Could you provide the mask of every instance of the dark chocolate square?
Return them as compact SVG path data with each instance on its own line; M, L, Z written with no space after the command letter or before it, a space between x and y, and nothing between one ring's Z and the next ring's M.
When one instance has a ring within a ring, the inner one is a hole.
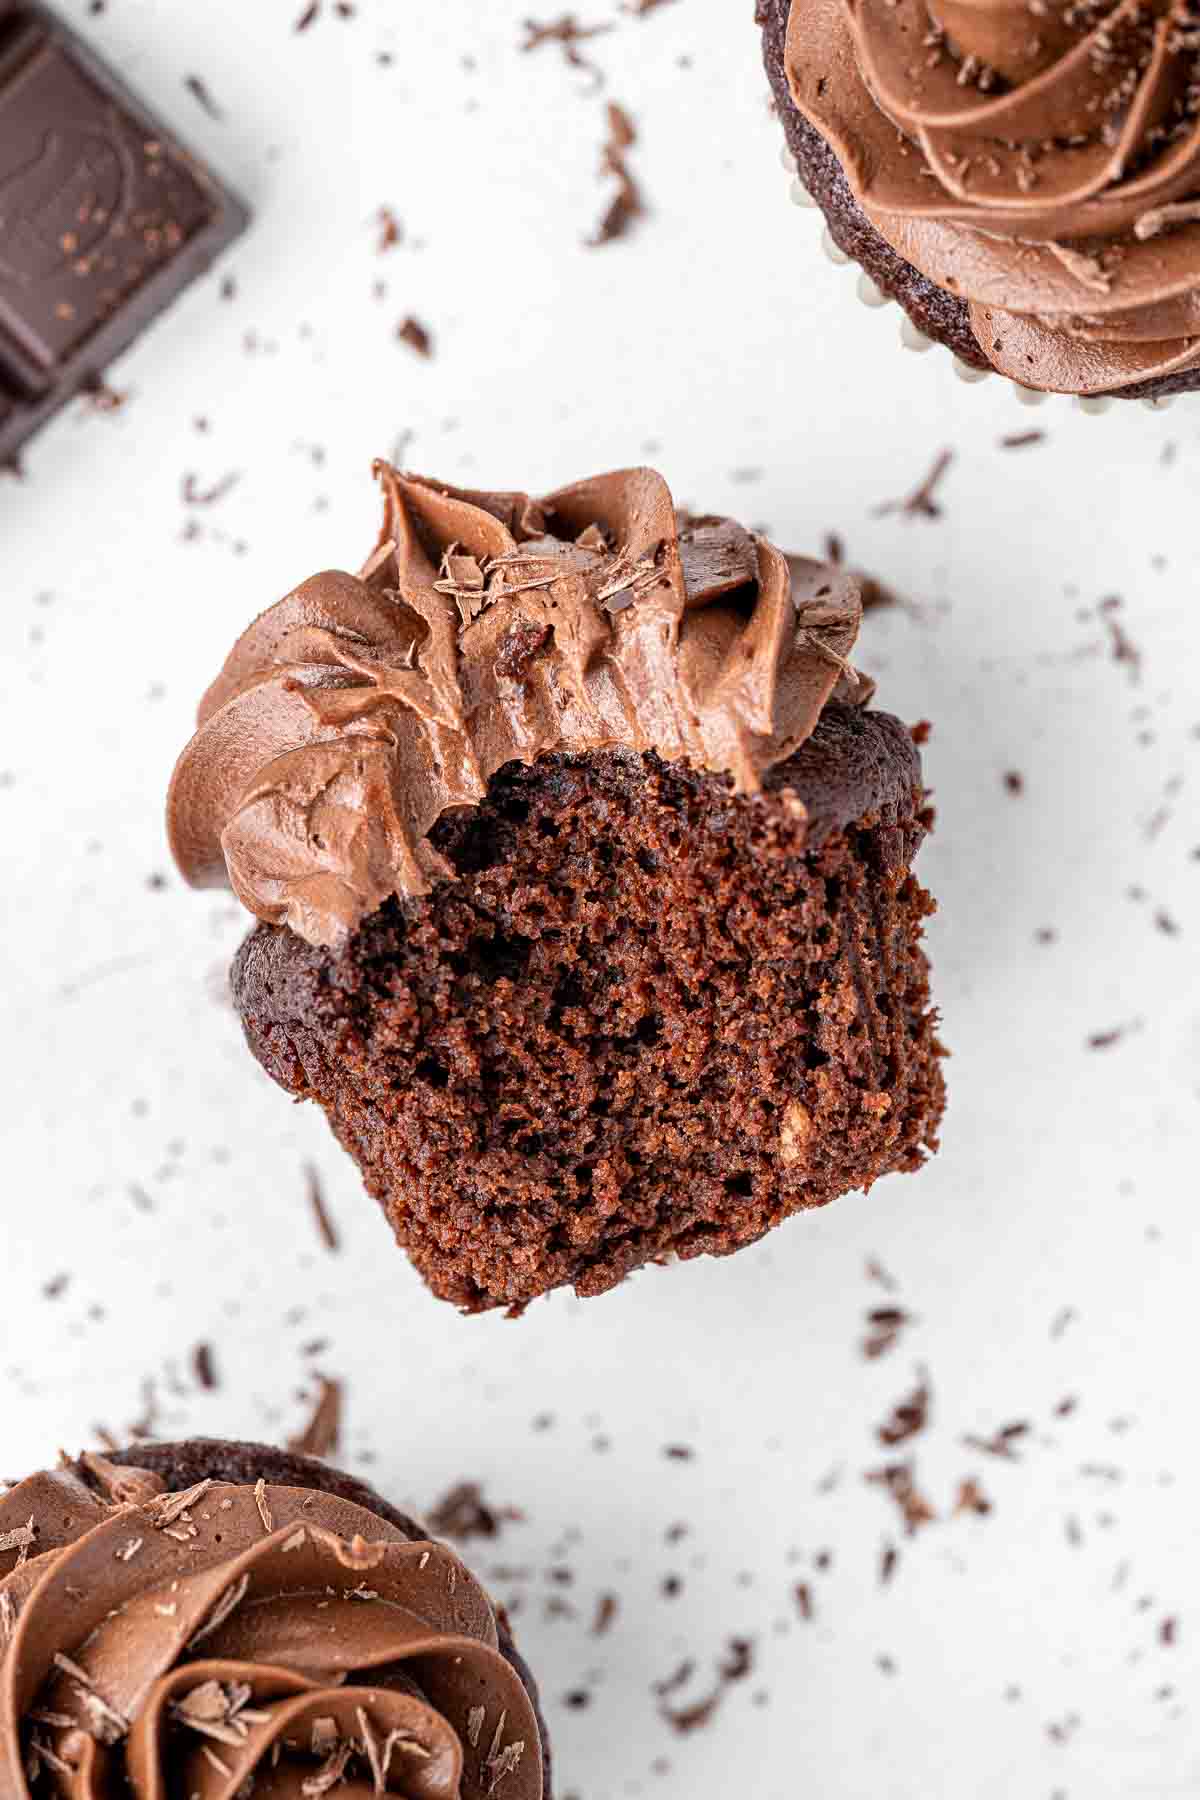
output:
M245 211L139 104L85 46L39 6L0 7L0 454L9 454L52 410L93 379L245 224Z

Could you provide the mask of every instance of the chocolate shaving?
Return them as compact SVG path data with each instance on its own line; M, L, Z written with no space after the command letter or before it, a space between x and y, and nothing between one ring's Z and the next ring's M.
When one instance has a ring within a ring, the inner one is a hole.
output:
M601 162L602 177L611 176L617 182L617 191L591 237L585 240L587 247L598 247L627 235L634 223L646 210L640 187L628 168L626 154L637 142L636 128L627 112L617 104L610 102L607 107L608 137L602 149Z
M861 1352L866 1360L875 1360L889 1353L897 1345L903 1329L916 1322L914 1315L898 1305L870 1309L866 1315L867 1331L861 1343Z
M1133 228L1135 237L1140 241L1146 241L1169 227L1200 221L1200 200L1193 199L1168 204L1149 210L1137 218Z
M254 1497L256 1506L263 1524L264 1530L269 1534L274 1531L274 1522L266 1496L266 1485L265 1478L259 1477L255 1484L254 1491Z
M989 1437L966 1435L962 1441L968 1448L1009 1461L1019 1461L1018 1444L1032 1430L1029 1421L1016 1421L1001 1427Z
M926 517L934 519L942 515L941 505L935 498L936 489L953 461L954 451L945 448L937 456L927 475L908 495L900 499L881 503L872 510L875 517L897 513L905 517Z
M397 246L403 241L404 233L402 222L389 206L384 205L379 208L376 216L379 227L379 236L377 244L377 253L382 254Z
M240 478L240 474L234 471L225 475L209 488L203 489L198 486L198 477L193 473L189 472L184 475L182 486L182 497L186 505L195 506L210 506L221 500L236 485Z
M742 1681L753 1671L753 1640L731 1637L725 1657L718 1662L716 1686L710 1694L696 1703L675 1710L660 1704L660 1714L680 1735L685 1735L709 1723L724 1698L728 1687ZM673 1676L653 1685L660 1699L689 1680L695 1665L685 1661Z
M433 352L433 338L430 330L410 314L397 326L395 335L399 341L403 342L424 358L429 359Z
M343 1393L340 1382L318 1375L319 1390L309 1421L300 1433L287 1441L287 1448L294 1452L321 1458L326 1457L337 1449L340 1432Z
M523 1520L524 1514L513 1508L494 1509L485 1503L480 1485L464 1481L452 1487L434 1507L428 1516L428 1522L434 1533L458 1541L480 1538L492 1539L498 1535L503 1523Z
M562 49L564 60L571 67L586 71L592 76L595 86L599 87L603 81L603 75L599 68L582 54L578 47L580 43L608 33L613 29L611 24L582 25L573 13L565 13L557 19L543 24L527 18L523 25L525 35L519 45L520 51L527 53L555 43Z
M309 1204L315 1221L319 1237L326 1248L333 1253L338 1251L340 1243L338 1234L328 1210L319 1173L314 1164L305 1163L305 1174Z
M224 115L215 102L203 78L197 75L187 75L183 84L210 117L220 122Z
M976 1479L968 1476L960 1482L954 1509L954 1513L970 1512L982 1516L990 1514L992 1510L992 1503L985 1495Z
M142 1508L153 1526L160 1530L172 1525L191 1509L214 1485L212 1478L205 1478L182 1492L158 1495L142 1503Z
M598 1599L596 1611L591 1629L592 1635L597 1637L604 1636L611 1627L617 1615L619 1603L616 1595L611 1592L605 1592Z
M200 1343L193 1352L192 1363L194 1375L200 1387L205 1390L211 1391L217 1388L218 1382L211 1346L206 1343Z
M1140 1029L1140 1020L1108 1029L1090 1033L1086 1041L1088 1049L1095 1050L1102 1050L1114 1047L1120 1043L1127 1037Z
M884 1446L893 1447L905 1442L925 1429L928 1423L931 1393L928 1377L923 1375L917 1386L909 1396L897 1403L888 1417L877 1429L877 1437Z
M884 1487L898 1507L909 1535L914 1534L924 1525L937 1519L936 1511L916 1487L914 1463L907 1462L884 1466L865 1475L866 1482Z
M1099 602L1098 611L1106 626L1109 633L1113 661L1127 666L1132 684L1136 685L1140 679L1142 664L1142 653L1126 632L1117 615L1123 604L1119 596L1111 595Z

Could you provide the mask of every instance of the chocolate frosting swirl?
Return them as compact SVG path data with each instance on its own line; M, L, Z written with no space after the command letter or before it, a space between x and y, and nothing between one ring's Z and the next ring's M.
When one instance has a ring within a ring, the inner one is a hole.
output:
M240 639L199 710L199 729L177 764L168 801L168 828L176 862L193 885L229 885L258 918L286 924L313 944L335 944L391 895L420 895L451 872L428 836L445 809L480 802L499 767L554 751L645 750L731 774L736 791L756 791L764 771L807 739L830 695L864 700L870 688L846 663L862 612L857 582L841 570L785 556L729 520L679 518L663 478L645 468L599 476L544 497L454 489L377 464L386 511L378 546L358 576L333 571L315 576L265 612Z
M1031 388L1082 394L1105 392L1200 366L1200 14L1191 0L965 0L792 0L784 59L795 104L833 147L861 209L886 241L933 282L967 302L972 330L995 369Z
M255 1487L205 1481L182 1493L168 1493L160 1476L84 1457L93 1485L72 1468L35 1475L0 1497L0 1791L10 1800L51 1793L69 1800L108 1800L119 1791L139 1800L317 1800L391 1795L416 1800L542 1800L542 1763L537 1722L525 1687L498 1648L497 1619L485 1591L445 1545L408 1539L395 1526L359 1505L316 1490L258 1483Z

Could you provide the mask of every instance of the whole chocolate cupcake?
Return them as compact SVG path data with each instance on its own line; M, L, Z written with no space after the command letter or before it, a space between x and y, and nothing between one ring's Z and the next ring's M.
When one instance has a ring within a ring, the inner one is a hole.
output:
M923 334L947 346L971 368L998 371L1026 388L1082 395L1162 396L1200 386L1200 127L1196 21L1188 5L955 0L757 0L768 69L800 178L822 209L836 244L866 270L880 291L900 303Z
M535 1686L514 1650L503 1617L458 1558L359 1482L308 1458L252 1444L194 1440L132 1449L111 1460L93 1456L30 1477L0 1497L0 1789L6 1800L28 1800L47 1791L82 1800L129 1794L136 1800L240 1800L241 1796L393 1795L415 1800L549 1800L549 1774Z
M910 872L929 820L913 738L895 718L868 710L871 685L848 664L862 605L852 576L780 553L727 519L679 519L662 477L643 469L597 477L546 497L460 491L380 467L386 511L380 543L360 575L319 574L269 610L243 636L201 707L200 728L176 768L169 805L172 848L189 881L230 884L260 921L235 960L233 987L250 1047L290 1094L317 1100L433 1292L471 1311L523 1304L562 1283L596 1295L652 1259L737 1250L792 1213L921 1162L935 1143L944 1094L920 935L932 903Z

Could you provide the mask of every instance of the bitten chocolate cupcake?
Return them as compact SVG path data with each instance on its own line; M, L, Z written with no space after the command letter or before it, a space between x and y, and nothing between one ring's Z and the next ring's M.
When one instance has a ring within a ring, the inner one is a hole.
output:
M26 1479L0 1497L0 1792L9 1800L52 1794L94 1800L128 1794L135 1800L234 1800L254 1796L402 1796L414 1800L550 1800L549 1769L534 1683L513 1647L505 1619L458 1557L356 1480L300 1456L253 1444L196 1440L133 1448L110 1460L93 1455Z
M181 870L195 884L229 883L259 920L234 963L233 989L252 1052L286 1092L318 1101L432 1291L469 1311L521 1306L562 1283L594 1296L649 1261L738 1250L784 1218L897 1170L916 1170L935 1145L944 1092L921 933L932 903L911 872L930 819L912 734L892 716L869 709L871 684L849 664L862 606L851 575L781 553L728 519L678 517L665 481L647 469L604 475L546 496L457 490L379 466L386 508L380 541L360 574L318 574L261 616L240 641L200 707L200 728L178 763L169 800L170 836Z
M880 291L901 303L921 333L949 347L968 367L998 372L1029 389L1080 395L1163 396L1200 386L1200 122L1196 22L1188 5L955 0L757 0L768 70L800 178L824 212L835 243L866 270Z

